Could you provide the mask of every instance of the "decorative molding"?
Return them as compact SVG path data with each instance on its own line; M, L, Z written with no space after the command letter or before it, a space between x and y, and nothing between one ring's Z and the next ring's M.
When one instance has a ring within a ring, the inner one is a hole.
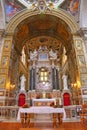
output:
M45 14L49 14L49 15L57 17L64 21L69 27L71 31L72 34L74 34L79 30L79 26L78 25L71 15L67 13L68 12L61 10L63 9L59 9L57 10L52 10L52 12L47 11ZM37 16L35 15L41 14L37 11L34 11L34 12L27 10L25 10L21 12L13 18L11 20L7 25L6 30L6 32L10 33L14 33L15 28L19 25L18 24L27 18L33 16Z

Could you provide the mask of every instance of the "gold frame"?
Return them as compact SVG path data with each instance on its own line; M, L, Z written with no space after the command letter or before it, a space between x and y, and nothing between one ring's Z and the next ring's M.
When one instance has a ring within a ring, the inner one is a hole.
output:
M7 67L8 66L8 62L9 58L8 56L3 55L1 61L1 66L3 67Z
M82 50L83 49L82 45L82 41L81 40L77 40L76 39L75 44L77 50Z
M11 41L9 40L5 40L4 46L3 49L5 51L9 51L9 50L11 47Z

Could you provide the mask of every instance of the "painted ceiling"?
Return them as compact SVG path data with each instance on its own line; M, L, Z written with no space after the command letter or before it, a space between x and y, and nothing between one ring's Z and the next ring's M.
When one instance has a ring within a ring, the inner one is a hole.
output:
M23 46L26 46L27 50L30 51L34 51L34 49L38 49L40 45L41 46L46 46L49 48L47 49L52 49L58 51L60 57L62 49L62 46L65 46L66 50L66 51L70 50L71 46L70 42L72 35L70 29L66 23L59 18L56 18L58 17L43 14L39 14L33 17L34 16L32 16L26 19L19 24L15 30L14 35L14 39L15 43L14 44L17 50L21 53ZM18 13L23 10L27 8L26 7L23 3L19 2L19 0L5 0L6 18L7 22ZM79 6L79 0L63 0L63 2L57 7L60 8L61 8L65 10L72 15L77 18L78 14ZM28 1L32 3L35 0L24 0L25 2L29 2ZM51 0L52 3L59 0ZM50 0L46 0L47 2Z
M21 0L22 1L23 1L21 4L20 0L11 0L5 0L5 6L6 18L6 22L7 22L14 16L21 11L27 8L28 7L24 6L34 2L35 1L37 2L39 0ZM79 10L80 0L50 0L46 0L47 3L50 1L56 5L56 3L57 1L61 3L59 4L58 8L61 8L65 10L69 13L74 16L77 22L78 22ZM62 1L64 2L61 2Z
M38 50L39 48L39 46L48 46L46 47L50 50L51 49L58 51L58 55L59 54L61 53L62 43L63 43L64 47L65 45L67 49L69 49L71 45L70 42L70 40L72 36L70 32L70 30L68 26L65 22L58 18L54 16L38 14L39 15L34 16L34 17L32 16L26 19L19 24L15 30L14 35L14 37L15 45L18 51L21 52L21 51L24 45L25 46L27 47L29 52L32 51L34 51L34 49Z

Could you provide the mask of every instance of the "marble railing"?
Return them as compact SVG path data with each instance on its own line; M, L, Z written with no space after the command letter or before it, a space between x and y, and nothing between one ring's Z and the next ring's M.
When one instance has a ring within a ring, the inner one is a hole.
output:
M0 121L4 120L2 121L7 120L9 119L10 120L14 119L15 121L17 117L17 115L19 108L18 106L0 106Z

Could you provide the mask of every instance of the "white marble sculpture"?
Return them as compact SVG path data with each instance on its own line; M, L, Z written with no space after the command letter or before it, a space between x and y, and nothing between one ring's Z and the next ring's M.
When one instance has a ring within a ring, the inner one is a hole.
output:
M67 79L67 75L63 75L62 80L63 78L63 86L64 90L68 90L68 86Z
M26 79L24 75L23 74L20 78L21 82L21 89L19 89L24 91L25 89L25 83Z

